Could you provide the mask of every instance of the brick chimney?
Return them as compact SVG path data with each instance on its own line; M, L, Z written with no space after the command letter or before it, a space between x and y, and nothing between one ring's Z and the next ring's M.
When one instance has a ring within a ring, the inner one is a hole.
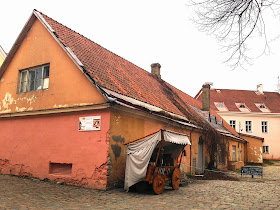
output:
M205 83L202 87L202 103L203 107L202 110L205 111L209 111L210 109L210 88L213 83Z
M160 71L161 65L158 63L154 63L152 64L151 65L151 73L156 76L160 79L161 79Z
M263 85L262 84L258 84L257 87L257 91L259 94L263 94Z

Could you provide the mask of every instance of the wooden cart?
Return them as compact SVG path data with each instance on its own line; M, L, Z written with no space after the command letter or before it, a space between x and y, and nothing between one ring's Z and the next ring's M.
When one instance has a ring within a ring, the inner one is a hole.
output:
M125 188L127 191L131 185L138 184L139 189L141 189L141 186L146 186L141 184L142 180L146 183L150 184L155 194L161 194L165 187L166 181L170 184L174 190L177 190L179 187L181 179L180 166L183 155L186 155L185 150L184 151L186 145L190 144L190 142L185 134L181 134L166 130L161 130L144 137L130 142L125 144L131 146L131 147L128 151L125 182ZM141 164L148 165L146 170L137 169ZM154 147L153 151L148 152L150 147ZM149 158L144 159L146 154L149 154ZM150 138L148 141L144 142L143 141L148 138ZM147 142L152 142L151 144L147 144ZM150 137L157 135L155 138ZM159 142L156 138L160 138ZM130 177L129 174L134 174ZM140 149L136 150L138 146ZM146 171L143 174L142 171ZM158 144L155 146L151 145ZM139 175L139 178L136 177Z
M146 177L143 181L147 182L152 185L152 188L155 194L161 194L163 191L165 187L165 183L167 182L171 185L174 190L178 190L181 181L181 177L180 166L182 158L182 155L185 154L184 146L183 145L182 150L179 156L179 157L176 158L176 161L172 167L172 165L163 165L158 162L162 161L163 156L159 155L162 150L162 142L161 142L157 152L157 156L155 162L150 162L148 166Z

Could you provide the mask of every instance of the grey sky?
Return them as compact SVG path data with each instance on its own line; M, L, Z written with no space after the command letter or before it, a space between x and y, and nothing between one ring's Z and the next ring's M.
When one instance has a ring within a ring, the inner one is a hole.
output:
M52 18L76 31L111 51L150 72L150 64L156 62L160 63L162 78L174 86L192 96L198 92L204 82L213 82L215 88L227 89L240 89L255 90L257 84L264 84L264 91L276 91L277 78L280 73L280 54L279 39L271 43L272 53L268 56L263 56L255 60L253 64L245 70L239 68L233 71L223 62L226 57L221 51L218 44L214 38L198 31L189 19L193 8L186 6L186 0L169 1L165 0L117 0L95 0L87 1L83 0L75 1L70 0L48 1L29 0L25 1L10 0L2 2L0 15L1 23L0 44L5 51L9 51L21 30L31 14L33 9L37 9ZM274 30L273 25L267 30ZM251 45L256 47L258 41Z

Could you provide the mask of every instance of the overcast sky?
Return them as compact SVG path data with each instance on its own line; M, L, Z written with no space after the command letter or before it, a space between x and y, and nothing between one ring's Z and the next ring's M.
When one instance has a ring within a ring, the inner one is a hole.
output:
M21 1L10 0L1 2L0 18L1 22L0 45L8 52L34 9L38 10L50 17L67 26L145 70L150 71L150 64L157 62L161 64L161 74L163 79L191 96L195 96L205 82L213 82L215 88L226 89L238 89L255 90L257 84L264 84L264 91L276 91L277 78L280 74L280 40L269 43L273 52L252 61L252 66L247 66L246 70L239 68L233 70L223 62L226 58L215 38L198 31L190 20L193 9L186 5L187 0L116 0L81 0L77 1L67 0L45 1L31 0ZM273 22L271 26L272 30L280 27ZM258 46L258 41L251 46Z

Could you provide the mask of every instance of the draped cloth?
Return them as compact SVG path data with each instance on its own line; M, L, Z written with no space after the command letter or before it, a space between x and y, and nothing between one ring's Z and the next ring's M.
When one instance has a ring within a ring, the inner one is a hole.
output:
M164 141L165 141L177 144L186 145L191 143L186 135L173 132L165 130L161 130L156 133L141 140L133 142L128 144L127 151L127 158L126 163L125 178L124 189L128 191L129 187L145 179L149 162L150 159L155 148L161 139L161 132L163 132Z

